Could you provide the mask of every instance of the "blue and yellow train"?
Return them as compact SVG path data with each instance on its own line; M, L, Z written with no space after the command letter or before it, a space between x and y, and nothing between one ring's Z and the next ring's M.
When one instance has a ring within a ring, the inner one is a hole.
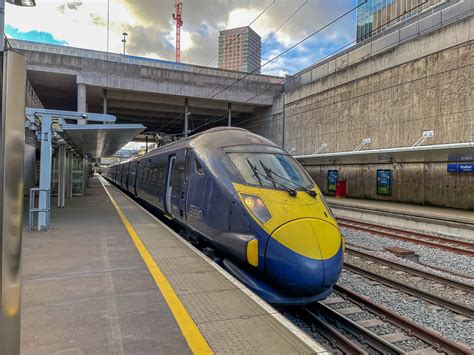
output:
M334 217L315 183L299 164L286 152L267 139L243 129L226 127L212 129L184 140L161 147L146 154L109 167L103 170L103 175L125 191L153 206L183 226L189 235L203 240L217 250L223 257L223 265L236 277L269 303L276 304L304 304L323 299L329 295L341 272L343 264L344 241Z

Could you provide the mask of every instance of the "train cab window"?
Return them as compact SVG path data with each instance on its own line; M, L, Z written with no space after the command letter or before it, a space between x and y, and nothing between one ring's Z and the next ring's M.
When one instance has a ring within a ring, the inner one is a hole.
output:
M195 168L196 172L200 175L205 175L204 170L201 164L197 158L194 159L195 163Z
M228 154L238 172L242 178L247 184L251 185L280 188L281 186L289 184L293 188L298 189L298 185L307 188L313 188L314 182L299 164L289 155L277 153L243 152L233 152Z

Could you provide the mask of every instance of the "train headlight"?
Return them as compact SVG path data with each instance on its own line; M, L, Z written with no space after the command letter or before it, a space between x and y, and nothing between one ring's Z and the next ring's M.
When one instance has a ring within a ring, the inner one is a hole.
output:
M257 196L245 194L242 194L242 197L245 203L248 208L257 219L263 224L264 224L269 220L270 220L272 216L266 207L262 199Z

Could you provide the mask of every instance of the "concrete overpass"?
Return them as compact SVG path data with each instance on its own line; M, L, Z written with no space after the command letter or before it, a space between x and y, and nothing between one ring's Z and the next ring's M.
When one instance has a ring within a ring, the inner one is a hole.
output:
M140 122L152 130L164 130L169 133L178 133L183 131L183 122L186 98L190 114L190 128L217 116L227 117L230 102L233 122L237 122L242 113L254 113L260 109L272 106L274 97L283 91L282 78L264 75L250 75L223 92L219 92L237 80L244 77L246 73L192 65L61 46L17 40L10 40L12 47L26 54L28 65L28 79L44 106L49 109L72 110L92 112L106 112L117 116L119 122Z

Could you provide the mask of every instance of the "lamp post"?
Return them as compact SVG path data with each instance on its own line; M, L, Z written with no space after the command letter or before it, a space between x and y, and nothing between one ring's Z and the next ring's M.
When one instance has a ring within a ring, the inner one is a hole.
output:
M127 54L126 53L126 41L127 43L126 37L129 35L125 32L122 33L123 37L122 41L123 43L123 55Z
M25 112L24 101L20 97L25 97L26 72L26 59L21 55L10 51L5 54L5 37L4 32L5 10L5 0L0 0L0 88L1 92L0 125L0 355L20 353L20 315L21 305L20 301L21 279L21 254L22 224L23 210L22 206L23 194L24 119ZM35 0L7 0L8 3L20 6L35 6Z

